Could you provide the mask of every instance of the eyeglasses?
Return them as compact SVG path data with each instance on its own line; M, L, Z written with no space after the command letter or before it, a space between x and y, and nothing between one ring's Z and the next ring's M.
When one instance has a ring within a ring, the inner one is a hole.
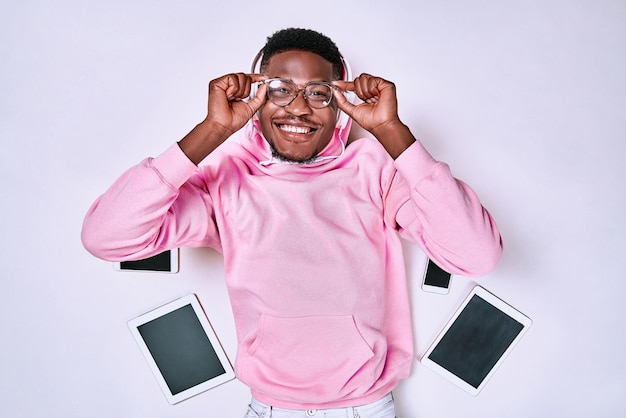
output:
M297 96L303 90L303 96L310 107L318 109L325 108L331 103L333 95L333 86L325 82L309 82L303 88L299 88L294 82L288 79L277 78L261 81L262 84L268 84L267 96L269 100L277 106L284 107L290 104Z

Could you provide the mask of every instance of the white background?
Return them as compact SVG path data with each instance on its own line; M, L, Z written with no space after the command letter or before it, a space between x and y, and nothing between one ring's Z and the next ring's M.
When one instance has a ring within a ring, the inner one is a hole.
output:
M184 294L197 292L230 357L235 358L235 338L220 256L209 249L183 249L180 274L121 273L84 251L79 238L82 219L91 202L127 168L147 156L156 156L205 117L207 82L227 72L248 71L252 59L270 33L290 25L318 29L334 39L357 73L368 71L397 83L401 116L436 158L450 163L455 175L472 185L499 224L506 245L503 260L494 272L475 281L455 276L449 296L426 294L419 287L424 262L422 253L412 243L405 246L412 293L417 356L422 354L455 308L477 282L533 318L533 326L477 398L471 397L416 362L411 376L395 390L399 417L619 417L625 414L626 373L624 256L625 252L626 33L626 2L622 0L536 1L318 1L307 4L292 1L238 2L140 0L77 1L3 1L0 10L0 169L2 233L2 303L0 307L0 417L242 417L249 398L248 389L237 380L172 407L167 404L125 325L128 319Z

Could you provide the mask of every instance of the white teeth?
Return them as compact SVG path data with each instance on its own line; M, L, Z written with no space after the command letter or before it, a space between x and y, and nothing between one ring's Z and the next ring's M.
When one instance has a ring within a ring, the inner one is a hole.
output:
M310 132L310 128L291 125L279 125L279 128L284 131L292 133L302 134L306 134Z

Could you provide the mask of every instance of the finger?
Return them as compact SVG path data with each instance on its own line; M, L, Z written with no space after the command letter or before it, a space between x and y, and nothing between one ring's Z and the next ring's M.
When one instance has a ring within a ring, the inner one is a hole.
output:
M257 84L259 85L259 89L257 89L257 94L263 85L263 83L262 82L268 79L268 77L262 74L246 74L246 86L245 94L244 92L245 97L249 97L252 87L253 84Z
M354 82L346 81L334 81L333 80L332 85L344 91L354 91L355 85L354 87Z
M229 100L240 100L249 95L250 85L250 81L247 75L243 73L237 73L232 75L229 86L228 95Z
M228 92L229 85L228 76L223 76L210 82L208 88L209 107L223 108L224 106L228 106Z
M265 102L266 98L266 90L262 82L268 79L268 77L262 74L257 74L254 73L250 74L245 74L243 78L244 81L242 85L243 91L242 89L241 95L237 100L244 100L249 99L248 101L254 99L250 97L252 90L252 86L257 83L258 87L256 95L261 98L261 105Z
M250 100L247 103L250 107L254 115L265 103L267 99L267 88L268 88L266 84L261 84L258 89L255 96Z
M352 117L354 110L356 106L351 103L350 102L339 88L333 89L333 94L337 102L338 108L351 117ZM352 91L347 89L346 89L348 91Z
M268 77L262 74L252 73L254 74L248 74L248 76L253 83L263 81L267 79Z
M225 77L228 85L226 89L227 99L230 101L239 101L247 98L250 94L252 82L252 78L250 75L242 73L231 74Z
M379 97L380 93L378 86L381 79L373 76L369 74L364 73L355 80L356 90L356 94L364 101L370 103L375 103Z
M244 95L247 88L249 88L250 81L247 75L243 73L237 73L238 84L238 88L236 94L237 98L240 98L245 97Z
M355 94L362 100L365 101L369 98L365 95L365 90L364 85L366 81L367 74L361 74L361 75L354 79L354 90Z
M260 74L251 74L237 73L231 75L228 93L228 100L233 101L233 100L237 101L244 100L249 98L253 83L257 83L266 79L267 77Z
M216 92L219 88L225 93L227 100L232 101L236 96L237 92L239 89L239 82L237 74L229 74L219 79L215 80L214 86Z

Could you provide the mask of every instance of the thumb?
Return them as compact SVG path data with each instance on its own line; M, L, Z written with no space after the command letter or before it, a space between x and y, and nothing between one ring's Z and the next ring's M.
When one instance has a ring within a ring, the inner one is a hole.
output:
M351 117L352 117L354 110L357 107L351 103L346 97L340 87L336 87L338 88L333 89L333 94L337 102L338 108Z
M263 106L267 99L267 84L261 84L258 89L254 97L250 100L247 103L254 114Z

